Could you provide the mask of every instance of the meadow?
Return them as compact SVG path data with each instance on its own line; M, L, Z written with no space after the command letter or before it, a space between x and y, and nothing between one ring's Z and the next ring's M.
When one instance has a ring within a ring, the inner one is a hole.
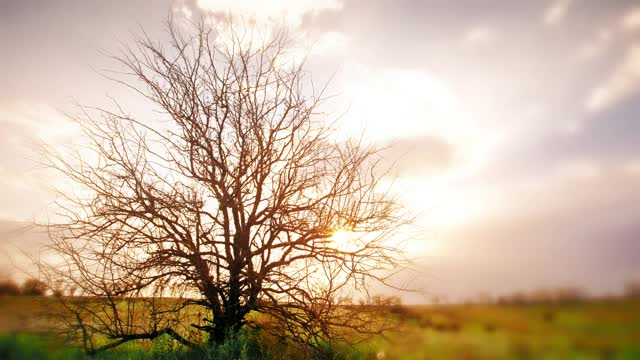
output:
M640 359L640 300L606 299L557 304L527 304L507 305L485 304L451 305L397 306L388 308L387 314L398 319L400 325L397 330L350 348L334 346L322 356L328 358L383 359ZM0 297L0 359L88 359L77 346L66 345L45 331L48 325L41 312L50 299L37 297L8 297ZM172 340L161 338L151 342L137 342L99 354L94 359L184 359L188 358L223 359L232 357L253 358L269 356L275 358L295 358L295 353L287 353L282 344L266 343L249 333L243 333L240 337L218 347L187 350L176 345Z

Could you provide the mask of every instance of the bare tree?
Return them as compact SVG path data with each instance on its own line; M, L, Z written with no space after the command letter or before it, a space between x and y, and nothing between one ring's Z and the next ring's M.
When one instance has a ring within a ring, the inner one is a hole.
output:
M168 22L169 44L156 42L144 34L114 58L127 70L115 80L144 96L168 121L145 121L131 116L114 100L114 110L82 107L82 115L76 118L90 144L80 151L48 151L51 165L77 186L74 193L65 192L58 206L66 220L51 225L52 249L59 259L40 266L58 288L73 289L74 297L59 296L66 311L60 314L73 335L80 336L91 353L135 339L149 339L166 334L189 346L205 339L218 343L245 325L257 327L312 347L324 340L345 339L357 333L374 333L382 330L367 306L342 306L348 298L365 294L372 281L386 283L391 270L398 269L403 259L393 235L407 219L397 201L381 186L383 172L377 169L377 150L358 141L337 142L333 126L319 108L326 98L324 88L315 88L300 63L293 63L288 56L289 42L284 30L265 41L233 29L225 42L219 33L200 23L185 31ZM337 230L349 235L348 242L338 243L332 237ZM99 337L111 340L100 346L94 344ZM247 316L252 312L264 314L260 316Z

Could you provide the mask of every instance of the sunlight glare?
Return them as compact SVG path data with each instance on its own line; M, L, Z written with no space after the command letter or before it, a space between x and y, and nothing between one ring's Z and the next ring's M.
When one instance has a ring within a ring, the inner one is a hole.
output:
M343 229L339 229L334 231L330 239L332 247L339 250L344 251L353 251L357 249L357 245L355 242L355 236L353 232L348 230Z

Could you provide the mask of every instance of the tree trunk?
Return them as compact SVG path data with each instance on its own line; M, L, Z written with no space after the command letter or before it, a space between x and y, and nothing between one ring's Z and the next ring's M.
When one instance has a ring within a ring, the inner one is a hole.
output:
M240 267L238 263L231 265L230 274L228 300L223 310L222 314L218 316L214 316L213 323L213 329L210 333L209 342L219 344L225 341L227 337L231 337L236 335L244 323L244 317L246 313L240 303Z
M237 322L232 319L227 318L223 318L216 321L214 318L214 329L210 332L209 337L209 343L214 344L222 344L227 338L236 336L241 327L241 322Z

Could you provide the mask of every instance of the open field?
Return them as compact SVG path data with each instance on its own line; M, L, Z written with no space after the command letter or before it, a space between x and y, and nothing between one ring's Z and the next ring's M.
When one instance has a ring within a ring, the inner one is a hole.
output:
M389 308L390 315L400 319L401 326L397 332L387 334L386 339L376 338L343 356L357 358L417 359L527 359L565 359L569 358L592 359L640 359L640 300L599 300L590 302L567 304L493 305L464 305L408 306ZM45 298L23 297L2 297L0 301L0 331L3 335L0 347L0 355L9 356L7 348L33 346L37 349L28 357L43 358L47 355L59 358L62 350L75 357L82 355L57 347L47 350L52 342L38 339L51 339L44 334L47 321L38 316L49 300ZM144 346L127 346L126 351L103 355L127 358L153 356L153 350L158 348L159 344L155 343Z
M388 342L378 344L389 358L415 359L432 358L481 359L510 358L516 359L529 358L559 359L576 358L592 359L613 358L640 359L640 301L604 301L578 304L552 305L466 305L407 307L412 316L407 316L402 331L390 337Z

